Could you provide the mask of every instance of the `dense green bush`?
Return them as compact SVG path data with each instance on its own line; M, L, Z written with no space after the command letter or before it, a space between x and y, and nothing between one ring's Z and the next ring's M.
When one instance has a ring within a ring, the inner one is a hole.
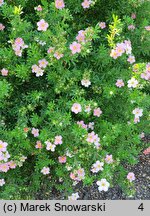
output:
M116 184L121 186L128 193L134 193L133 181L137 177L124 168L124 164L136 164L139 152L144 148L140 138L149 132L149 121L148 112L150 105L149 93L150 65L149 61L150 57L150 2L137 0L110 0L106 1L102 0L85 1L79 0L74 1L70 0L63 1L59 0L54 1L48 0L34 1L10 0L5 1L0 0L0 39L1 43L0 56L0 68L1 72L0 89L1 126L0 135L0 199L34 199L37 191L51 191L53 187L60 191L64 191L68 199L78 199L78 194L70 196L74 189L74 185L82 181L84 185L90 185L96 180L99 191L106 190Z

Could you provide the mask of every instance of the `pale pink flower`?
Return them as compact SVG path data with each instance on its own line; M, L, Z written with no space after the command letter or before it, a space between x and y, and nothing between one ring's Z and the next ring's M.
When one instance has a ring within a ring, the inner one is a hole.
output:
M4 68L1 70L2 77L3 76L7 76L8 74L8 70Z
M36 144L35 148L38 149L42 149L42 145L41 141L37 141Z
M142 116L143 114L143 109L137 108L135 108L132 112L135 116L137 118Z
M45 142L46 146L46 148L49 152L49 150L53 152L55 151L56 145L55 145L48 141Z
M47 59L42 59L38 61L40 69L41 68L46 68L47 64L48 66L48 61L45 60Z
M139 135L142 140L145 136L144 132L143 132Z
M72 193L72 195L70 196L68 196L68 200L77 200L79 197L78 191L77 193Z
M98 188L99 192L104 191L106 192L106 190L107 192L110 185L109 182L108 183L106 179L101 179L101 180L96 182L96 183L99 187Z
M49 24L43 19L42 19L37 23L38 29L38 31L46 31L49 26Z
M93 130L94 128L94 122L89 122L88 127L89 129Z
M39 69L39 67L35 64L36 65L32 65L32 71L33 73L37 73Z
M49 50L48 48L47 53L49 53L49 54L53 52L55 48L53 47L49 47Z
M85 42L85 31L84 30L80 30L78 33L77 37L76 38L79 43L81 42Z
M93 173L98 173L99 171L103 171L103 169L104 163L99 161L95 161L97 162L93 164L91 170Z
M22 50L15 50L15 55L19 56L20 58L22 55Z
M4 3L4 0L0 0L0 5L1 7Z
M105 161L107 161L105 162L109 164L113 163L112 155L106 155Z
M100 28L102 29L106 28L106 23L104 22L100 22L99 25Z
M150 73L150 64L149 62L146 66L146 72Z
M0 25L0 31L3 31L5 27L1 22Z
M94 109L93 115L99 117L101 117L99 116L103 113L102 112L100 108L95 108L97 109Z
M40 11L42 11L43 10L41 5L37 5L39 6L35 7L35 10Z
M116 83L116 86L120 88L124 86L124 83L122 79L118 79Z
M135 62L135 57L130 55L127 60L130 64L131 64Z
M3 161L7 162L10 157L10 153L9 155L8 151L4 152L3 153Z
M150 154L150 147L149 147L143 151L143 154L147 155Z
M31 133L35 136L33 137L38 137L39 135L39 129L34 128L33 127Z
M58 52L55 52L54 55L55 58L59 60L59 59L63 57L64 55Z
M145 29L148 31L150 31L150 26L145 26Z
M94 131L90 132L92 133L88 133L88 135L86 141L90 143L94 143L95 135Z
M91 81L88 79L83 79L82 81L81 79L81 84L86 87L89 87L91 85Z
M42 174L46 175L50 173L50 168L48 167L43 167L43 170L42 168L41 173L44 173Z
M39 67L36 73L36 77L43 76L43 72L45 71L40 68Z
M10 168L8 164L9 163L3 163L5 164L0 164L0 171L5 172L6 173Z
M140 123L140 118L139 117L135 117L134 119L134 123L137 124L139 121Z
M84 179L85 177L85 172L83 168L79 168L77 171L77 176L78 174L77 179L79 181L80 181Z
M3 186L5 183L4 179L0 179L0 186Z
M92 2L88 0L84 0L81 5L83 5L81 6L85 9L90 7L91 3Z
M127 176L127 179L131 182L135 180L135 176L133 172L129 172Z
M128 30L134 30L135 28L135 26L133 25L129 25L128 28Z
M28 158L26 156L22 155L20 158L21 163L22 162L26 162L24 161Z
M60 156L58 157L59 163L66 163L66 159L67 161L66 156Z
M20 47L24 45L24 40L21 38L16 38L14 43L15 43L16 46Z
M70 174L70 178L73 180L77 179L76 178L75 174L71 172Z
M85 121L77 121L77 123L79 126L80 124L82 128L87 129L87 125L83 122Z
M138 84L138 81L133 77L129 80L128 81L128 87L131 88L136 88Z
M70 44L70 49L72 52L72 54L79 53L81 52L81 44L80 44L76 42L72 42L74 43Z
M57 136L59 135L55 136L55 139L54 144L57 145L59 144L60 146L63 142L62 141L62 136L61 135Z
M8 143L4 142L1 140L0 141L0 152L6 152Z
M55 0L55 7L58 9L63 9L65 6L64 1L62 0Z
M132 19L136 19L136 14L134 13L132 13L131 16Z
M117 59L119 57L119 53L114 49L112 49L110 55L112 58Z
M8 161L9 166L11 169L15 169L17 165L16 164L14 161L10 161L9 163Z
M80 104L78 103L74 103L71 108L71 111L75 113L76 114L82 111L82 108Z

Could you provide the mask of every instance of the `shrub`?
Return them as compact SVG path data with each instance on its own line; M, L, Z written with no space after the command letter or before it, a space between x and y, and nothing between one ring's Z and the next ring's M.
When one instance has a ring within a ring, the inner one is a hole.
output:
M143 148L141 137L148 133L149 127L148 109L150 105L148 83L150 79L150 66L148 62L150 54L150 18L149 14L150 8L150 2L137 0L106 1L102 0L86 1L59 0L53 1L40 0L42 1L0 0L0 7L2 24L0 24L1 31L0 35L1 45L0 55L1 75L0 87L1 124L0 159L0 199L34 199L38 190L51 191L53 187L60 191L65 192L65 198L78 199L78 194L69 195L75 190L74 186L80 182L84 185L90 185L96 181L99 191L107 191L109 187L118 184L128 193L133 193L134 186L132 181L137 177L132 173L125 169L125 165L136 164L138 155Z

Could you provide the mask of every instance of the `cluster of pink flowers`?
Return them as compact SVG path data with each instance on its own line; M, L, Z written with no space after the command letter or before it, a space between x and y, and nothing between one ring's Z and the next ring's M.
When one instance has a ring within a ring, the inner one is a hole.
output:
M45 175L49 174L50 172L50 168L48 167L43 167L41 171L42 174Z
M97 133L96 135L94 131L90 132L92 133L88 133L86 140L88 143L93 143L98 150L100 146L100 138L99 138Z
M91 170L93 173L98 173L98 172L103 170L104 163L99 161L100 160L96 161L97 162L93 164Z
M42 19L38 22L37 23L38 29L36 30L41 31L46 31L49 26L49 24L43 19Z
M100 22L99 25L100 28L102 29L106 28L106 23L104 22Z
M143 109L137 108L136 108L131 112L133 113L135 117L134 118L134 123L136 123L140 122L140 118L143 114Z
M10 169L12 169L16 168L16 163L14 161L10 161L8 162L9 157L10 159L10 155L7 150L8 143L4 142L1 140L0 141L0 172L6 172Z
M60 135L59 135L55 136L55 137L53 145L49 140L45 142L46 146L46 148L49 152L50 149L53 153L54 152L57 145L61 145L63 143L62 138L62 136Z
M47 66L48 65L48 61L47 63L46 59L42 59L38 61L39 65L34 64L36 65L32 65L32 72L36 74L36 77L43 76L44 70Z
M127 176L127 179L131 182L135 180L135 176L133 172L129 172Z
M121 56L125 53L130 56L128 58L127 61L131 64L135 62L135 57L131 55L132 48L131 45L131 41L129 40L125 40L124 42L120 43L117 44L115 49L112 49L110 55L112 58L116 59Z
M13 50L14 50L16 55L20 57L22 56L23 49L28 48L28 45L25 44L23 39L21 38L16 38L13 44L12 45Z
M93 130L94 128L94 122L89 122L89 124L85 124L83 120L79 121L77 121L77 124L81 126L83 128L87 130L88 129L89 129Z
M65 4L63 0L55 0L55 7L58 9L63 9L65 6Z
M136 88L138 85L138 80L137 80L133 77L129 80L128 80L127 84L128 82L128 88Z
M42 11L43 9L41 5L38 5L38 6L34 8L34 9L38 11Z
M34 137L38 137L39 135L39 129L33 128L32 129L31 133L32 133Z
M146 80L150 80L150 64L149 62L146 66L146 68L145 72L141 74L141 78L145 79Z
M120 88L124 86L124 83L122 79L118 79L116 83L116 86Z
M53 47L49 47L49 49L47 51L48 54L53 54L54 57L58 60L64 56L64 54L59 51L55 51L55 48Z
M7 76L8 74L8 70L4 68L1 70L2 77L3 76Z
M70 178L75 181L78 182L84 179L85 177L85 172L83 168L79 168L78 170L73 170L75 171L70 173Z
M0 31L3 31L5 27L1 22L0 25Z
M84 9L85 9L89 8L92 2L91 0L84 0L81 4Z

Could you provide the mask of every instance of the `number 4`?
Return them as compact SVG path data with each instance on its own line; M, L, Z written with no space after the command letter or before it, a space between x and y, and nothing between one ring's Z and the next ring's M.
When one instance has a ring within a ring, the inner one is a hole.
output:
M141 203L138 208L139 210L143 211L144 210L143 203Z

